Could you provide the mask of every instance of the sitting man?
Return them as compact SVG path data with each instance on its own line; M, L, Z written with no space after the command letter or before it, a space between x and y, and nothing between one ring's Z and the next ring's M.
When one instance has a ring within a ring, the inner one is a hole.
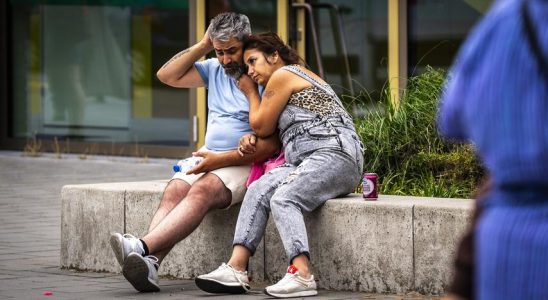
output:
M245 156L237 150L239 141L242 136L252 133L249 123L249 106L248 101L237 86L237 80L243 71L242 56L242 39L251 33L249 19L244 15L232 13L224 13L215 17L211 22L205 35L201 41L171 58L157 73L159 79L170 86L182 88L192 88L206 86L208 90L208 121L204 147L195 154L203 157L202 161L188 172L177 172L165 189L159 206L150 224L148 234L139 239L129 234L113 233L110 238L110 243L121 266L124 277L139 291L146 292L159 291L158 270L160 263L174 246L194 231L202 221L208 211L215 209L226 208L242 201L246 189L245 185L252 162L265 160L276 152L280 146L276 135L266 139L257 139L255 154ZM197 60L214 49L217 57L203 61Z

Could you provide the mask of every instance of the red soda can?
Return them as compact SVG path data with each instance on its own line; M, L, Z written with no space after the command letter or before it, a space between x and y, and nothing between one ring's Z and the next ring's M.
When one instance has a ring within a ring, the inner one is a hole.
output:
M378 175L375 173L365 173L364 175L362 184L363 188L363 196L364 200L372 201L377 200L378 196L377 185L377 181Z

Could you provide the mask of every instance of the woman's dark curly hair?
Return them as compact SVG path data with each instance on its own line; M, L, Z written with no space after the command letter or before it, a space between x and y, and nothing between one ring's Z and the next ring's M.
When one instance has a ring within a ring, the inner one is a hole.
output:
M254 35L250 35L244 38L243 45L244 52L247 49L256 49L268 55L273 55L276 51L286 64L304 64L304 60L294 50L284 43L276 33L272 32L267 32Z

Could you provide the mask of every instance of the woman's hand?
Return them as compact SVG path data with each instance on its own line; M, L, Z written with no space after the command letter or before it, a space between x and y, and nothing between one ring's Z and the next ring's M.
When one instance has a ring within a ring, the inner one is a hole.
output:
M256 136L253 134L246 134L240 138L239 143L238 152L240 156L248 155L251 154L255 153L256 149Z
M256 83L247 75L243 74L237 81L238 88L242 91L247 98L255 93L258 95L258 87Z

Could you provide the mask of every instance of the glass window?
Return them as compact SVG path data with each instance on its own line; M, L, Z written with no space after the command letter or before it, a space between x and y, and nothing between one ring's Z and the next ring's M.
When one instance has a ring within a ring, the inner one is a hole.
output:
M387 45L388 41L387 18L387 1L361 0L334 0L332 1L311 1L315 20L320 54L326 81L330 83L337 93L345 95L358 94L364 89L375 99L386 82L387 74ZM315 58L315 47L309 27L307 22L307 62L315 72L319 72L318 64ZM344 54L346 48L346 59Z
M257 33L267 31L277 32L276 5L277 0L207 0L207 7L206 29L209 24L210 20L220 13L225 12L234 12L244 14L250 19L251 26L253 33Z
M447 69L451 65L460 46L472 28L488 9L491 2L490 0L477 1L461 0L417 0L408 2L408 66L409 76L420 74L427 65Z
M163 145L189 145L190 122L189 93L188 89L174 89L159 82L155 76L156 70L175 54L188 46L189 22L188 1L173 0L153 1L105 0L55 1L10 0L10 9L12 16L12 49L13 125L12 137L26 137L34 135L43 139L59 138L79 141L105 143L133 143Z

